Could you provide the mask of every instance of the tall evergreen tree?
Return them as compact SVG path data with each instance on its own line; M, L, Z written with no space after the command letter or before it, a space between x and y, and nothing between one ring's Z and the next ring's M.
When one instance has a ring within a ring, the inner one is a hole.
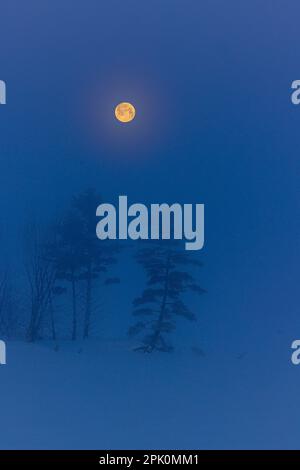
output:
M55 242L52 246L52 250L49 250L56 269L56 280L65 282L70 285L72 308L72 321L71 338L74 342L77 338L78 332L78 284L83 268L84 259L82 250L83 240L83 234L81 228L79 219L74 212L69 212L63 219L61 223L57 225L57 238Z
M136 349L144 352L163 351L167 352L173 349L172 345L166 340L166 335L172 332L176 327L176 316L182 316L189 320L195 320L196 316L190 311L182 296L189 291L201 294L205 292L195 281L193 276L189 271L192 266L201 266L200 262L194 259L192 255L182 251L176 242L163 241L161 242L149 242L151 246L139 250L136 256L137 262L142 265L146 272L147 280L147 285L141 296L135 299L133 303L134 307L133 315L144 319L138 320L133 327L129 330L129 334L134 335L138 335L143 334L142 345Z

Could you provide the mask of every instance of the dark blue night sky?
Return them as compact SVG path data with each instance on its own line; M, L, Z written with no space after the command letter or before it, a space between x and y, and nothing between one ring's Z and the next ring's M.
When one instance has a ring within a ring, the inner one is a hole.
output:
M127 401L115 392L106 403L111 408L102 429L83 430L86 418L79 414L73 437L57 437L54 422L45 430L37 413L27 440L12 432L4 443L7 448L81 447L86 448L182 447L207 448L293 448L299 446L299 419L298 394L300 371L290 361L292 341L300 336L299 288L300 270L300 160L298 143L300 108L291 103L291 82L300 78L298 42L300 6L298 0L280 1L201 0L101 1L93 0L28 1L2 0L0 7L0 78L7 83L7 106L0 106L0 169L1 251L3 260L14 266L20 265L22 225L32 216L46 223L68 204L72 195L91 187L96 188L105 202L116 202L119 195L126 194L131 203L205 203L205 247L195 255L203 264L197 275L207 294L191 301L199 319L194 325L183 321L173 335L179 352L154 357L161 375L167 360L175 375L182 374L188 393L187 402L202 402L203 408L186 406L179 388L172 391L172 413L161 409L161 432L152 424L141 434L136 430L144 424L133 415L131 426L120 411ZM132 294L141 284L141 273L126 253L121 257L119 270L124 279L119 288L120 296L108 302L109 313L101 324L101 335L106 338L125 338L130 319ZM114 107L121 101L133 102L137 111L136 119L127 126L115 121ZM18 374L11 371L9 362L0 380L8 395L14 384L19 388ZM181 351L196 344L205 351L205 357L197 361ZM25 429L26 415L12 418L15 412L8 407L7 426L11 418L16 429ZM137 364L133 351L125 363L131 377L135 377L143 359ZM151 358L146 358L144 385L151 382ZM16 350L10 362L20 361L19 345L11 345ZM149 407L149 403L137 402L137 415ZM95 389L102 386L89 368ZM60 400L67 402L66 391L60 390ZM167 384L163 378L160 386L167 396ZM130 389L124 385L124 396L130 397ZM150 407L160 402L158 393ZM178 429L172 438L174 421ZM78 394L76 404L84 405ZM114 375L116 389L121 386ZM31 395L27 384L25 394Z

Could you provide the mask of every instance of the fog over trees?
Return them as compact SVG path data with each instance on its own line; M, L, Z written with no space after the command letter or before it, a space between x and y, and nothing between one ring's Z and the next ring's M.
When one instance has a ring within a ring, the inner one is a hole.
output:
M98 337L96 331L105 314L103 307L103 298L118 298L121 283L122 289L129 292L135 287L129 273L133 264L142 269L141 282L145 282L145 287L139 296L134 295L133 310L134 321L129 330L129 337L134 351L149 352L159 351L170 352L175 345L170 339L171 334L176 328L179 316L194 322L200 312L192 312L188 305L192 294L201 294L206 291L196 281L194 271L202 265L199 259L192 252L185 252L183 245L169 240L157 241L143 241L121 246L119 241L99 240L96 235L96 209L101 201L101 197L94 189L88 189L73 197L67 209L63 210L59 216L47 224L28 221L23 230L21 281L13 283L14 277L4 266L0 275L0 339L18 338L31 342L51 339L57 349L59 341L70 340L74 341ZM122 305L121 311L115 312L115 321L127 314L129 325L131 313L130 304ZM120 268L119 259L124 251L128 253L126 275ZM122 335L127 338L127 332L125 327Z

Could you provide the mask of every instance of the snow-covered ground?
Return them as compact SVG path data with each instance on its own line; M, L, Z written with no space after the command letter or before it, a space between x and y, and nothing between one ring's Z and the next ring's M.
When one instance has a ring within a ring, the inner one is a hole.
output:
M170 354L158 353L149 355L132 352L127 343L115 341L74 343L61 343L57 352L51 343L28 344L20 342L7 343L7 366L0 366L1 397L0 432L0 449L76 449L193 448L201 449L222 448L288 448L299 447L299 419L298 390L290 386L300 373L285 357L278 366L278 375L268 365L273 355L260 358L246 355L224 357L216 346L215 353L207 356L198 351L182 350Z

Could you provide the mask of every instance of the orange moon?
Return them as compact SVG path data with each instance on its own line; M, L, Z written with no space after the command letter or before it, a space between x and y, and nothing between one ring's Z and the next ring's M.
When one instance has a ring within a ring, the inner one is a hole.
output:
M127 123L131 121L135 118L136 112L135 108L131 103L127 102L122 102L117 105L115 109L115 115L116 119L123 123Z

